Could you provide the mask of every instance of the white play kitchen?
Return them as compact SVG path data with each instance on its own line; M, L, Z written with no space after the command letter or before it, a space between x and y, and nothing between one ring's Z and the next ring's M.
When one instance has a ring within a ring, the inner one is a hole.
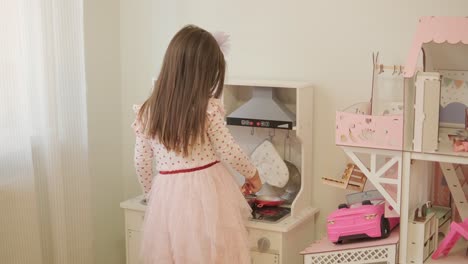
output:
M314 219L319 210L312 206L312 163L313 89L310 84L302 82L284 81L241 80L232 78L226 81L223 99L226 112L226 122L231 132L246 153L250 153L252 160L258 169L264 186L256 195L247 196L246 199L253 209L252 216L247 224L253 264L291 264L302 263L303 259L299 252L314 240ZM120 203L125 212L127 264L137 264L141 231L146 206L141 196ZM232 171L240 185L243 181L243 177Z

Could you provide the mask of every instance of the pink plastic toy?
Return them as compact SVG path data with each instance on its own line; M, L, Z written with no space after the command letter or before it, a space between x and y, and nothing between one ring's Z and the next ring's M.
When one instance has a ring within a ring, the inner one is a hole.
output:
M432 256L432 259L437 259L441 256L447 256L450 251L460 238L462 237L467 240L468 240L468 218L461 223L453 222L451 224L450 231L447 235L442 241L437 249Z
M454 140L453 143L453 150L456 152L468 152L468 141L456 140Z
M387 218L384 216L385 212L385 201L378 191L375 190L347 195L348 204L340 204L337 210L330 214L327 218L327 225L328 239L334 243L341 243L343 240L368 237L373 238L387 238L390 234L391 230L398 225L400 220L399 217Z
M453 135L451 134L448 135L449 139L452 141L453 151L456 152L468 152L468 135L467 130L460 130L456 132L458 133Z

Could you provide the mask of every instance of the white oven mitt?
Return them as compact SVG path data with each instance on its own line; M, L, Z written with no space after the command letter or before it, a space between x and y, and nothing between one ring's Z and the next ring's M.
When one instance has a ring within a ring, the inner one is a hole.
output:
M270 185L281 188L285 186L289 179L289 172L287 167L285 163L278 153L273 145L270 141L265 141L258 146L252 153L251 157L253 164L257 167L262 183L267 183Z

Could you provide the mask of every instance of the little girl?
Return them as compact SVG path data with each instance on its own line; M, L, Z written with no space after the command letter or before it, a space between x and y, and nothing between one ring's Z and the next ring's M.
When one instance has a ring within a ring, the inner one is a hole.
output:
M220 161L227 163L247 179L241 190L249 193L257 192L261 186L258 172L233 138L224 124L224 112L219 98L223 90L225 71L225 63L224 56L216 40L209 32L194 26L186 26L173 37L166 52L159 77L156 82L153 93L137 111L137 119L132 125L136 133L135 162L136 171L148 202L144 223L142 243L142 257L145 264L245 264L250 263L249 247L244 222L250 214L251 210L232 176ZM152 180L152 160L156 159L156 169L159 174Z

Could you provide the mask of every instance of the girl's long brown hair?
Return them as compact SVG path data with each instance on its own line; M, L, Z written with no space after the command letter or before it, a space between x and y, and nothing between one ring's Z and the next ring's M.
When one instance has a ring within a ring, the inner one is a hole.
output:
M209 97L220 98L223 89L225 72L225 63L224 56L214 37L208 32L196 26L190 25L183 28L174 36L169 45L165 55L160 73L151 95L142 106L138 117L142 123L146 135L152 138L157 138L167 149L181 153L185 156L189 155L193 144L199 142L204 143L206 130L206 114Z

